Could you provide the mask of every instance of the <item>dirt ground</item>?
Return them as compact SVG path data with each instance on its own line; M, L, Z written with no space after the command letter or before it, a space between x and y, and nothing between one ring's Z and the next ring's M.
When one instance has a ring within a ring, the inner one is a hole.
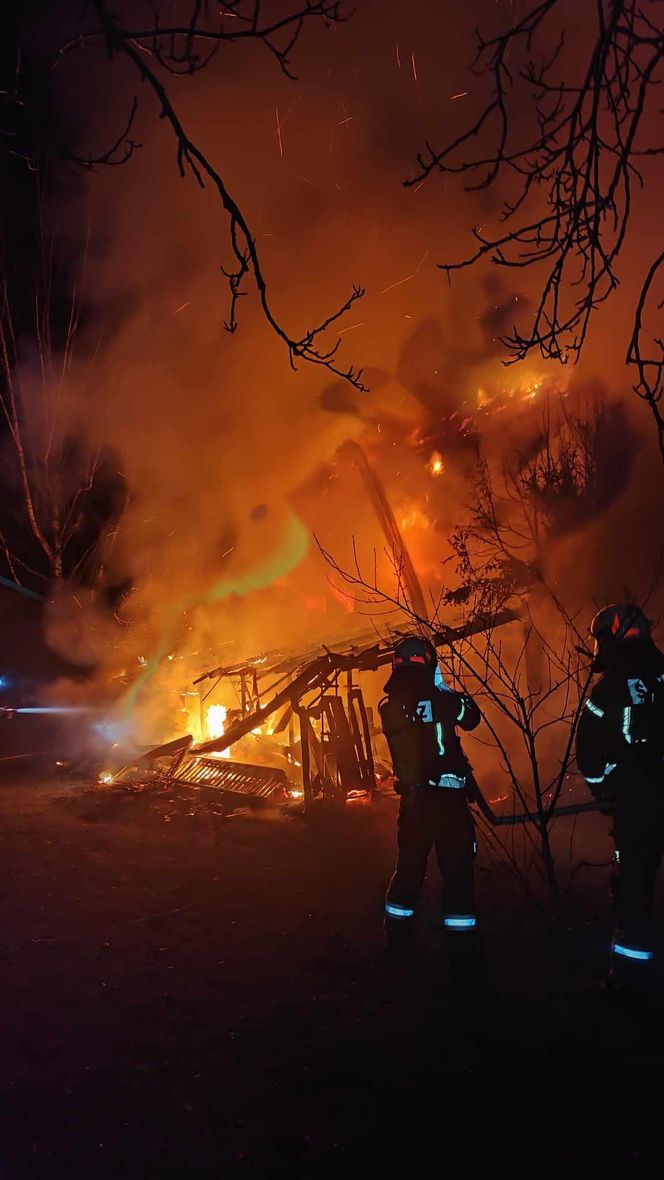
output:
M120 795L69 780L36 782L27 778L0 785L0 853L4 880L0 967L2 1030L0 1176L7 1177L335 1176L370 1169L384 1176L453 1165L520 1171L549 1164L646 1166L659 1130L648 1116L664 1063L664 1010L656 994L648 1009L624 1013L588 986L602 966L607 930L603 873L593 896L579 892L569 927L553 934L509 887L479 856L480 897L487 971L485 988L472 995L453 982L437 914L436 874L432 868L419 919L420 954L409 968L390 962L382 942L382 899L393 856L395 797L306 820L263 812L229 814L214 795Z

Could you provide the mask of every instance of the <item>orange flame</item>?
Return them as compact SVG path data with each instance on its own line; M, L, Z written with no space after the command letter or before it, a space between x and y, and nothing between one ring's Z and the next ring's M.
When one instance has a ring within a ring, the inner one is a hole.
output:
M438 477L444 474L446 469L442 455L438 451L433 451L430 457L428 465L428 470L433 477Z
M208 707L206 718L206 726L208 738L212 740L220 737L224 734L227 715L228 711L225 705L217 704L213 704ZM228 748L224 750L217 752L217 756L227 758L231 758L230 749Z

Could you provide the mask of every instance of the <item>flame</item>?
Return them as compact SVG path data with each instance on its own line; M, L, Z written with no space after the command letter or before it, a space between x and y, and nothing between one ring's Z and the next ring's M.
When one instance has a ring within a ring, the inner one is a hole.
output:
M533 402L545 386L545 379L542 374L531 374L523 376L519 382L512 386L495 386L489 389L482 387L478 387L476 393L476 403L478 409L486 409L495 403L498 409L503 408L507 400L517 399L526 402Z
M224 705L218 704L213 704L208 707L206 718L206 726L209 739L213 739L223 736L227 714L227 709Z
M428 465L428 470L433 477L438 477L445 473L445 464L442 455L437 451L433 451L430 457Z
M99 773L98 777L98 781L100 785L107 785L113 782L113 777L112 772L104 771Z
M431 526L428 517L416 503L410 502L402 508L399 518L399 524L402 531L416 529L429 530Z
M274 734L275 721L268 721L254 728L250 731L252 735L266 736L270 737Z
M207 736L211 740L221 737L225 731L225 727L228 711L227 707L221 704L213 704L208 707L206 715L206 722ZM217 751L213 756L227 758L231 758L230 747L222 751Z
M527 400L534 401L542 385L542 381L534 381L522 394L522 400Z

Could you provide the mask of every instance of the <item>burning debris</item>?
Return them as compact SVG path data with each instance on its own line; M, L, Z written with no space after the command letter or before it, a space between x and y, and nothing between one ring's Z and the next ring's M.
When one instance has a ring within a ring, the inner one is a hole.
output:
M198 677L202 739L196 742L192 733L154 748L125 766L112 780L115 784L153 783L159 787L181 784L209 787L254 803L286 804L300 803L306 811L318 803L343 803L356 797L370 798L377 788L377 731L359 680L362 674L375 671L391 662L394 643L376 643L372 632L348 644L340 644L297 655L263 655L243 664L217 667ZM436 646L448 646L467 636L514 621L518 614L506 609L491 620L480 620L456 629L449 628L433 637ZM206 704L208 695L222 682L234 684L241 706L234 712L219 704ZM236 754L247 749L246 741L253 736L267 741L263 762L236 761ZM271 764L285 759L285 767ZM203 690L210 680L213 689Z

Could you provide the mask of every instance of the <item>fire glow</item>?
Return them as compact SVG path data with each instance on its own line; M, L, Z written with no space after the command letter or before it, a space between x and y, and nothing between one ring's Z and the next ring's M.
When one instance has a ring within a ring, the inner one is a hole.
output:
M428 470L433 477L438 477L444 474L446 469L442 455L438 451L434 451L430 457L428 465Z
M545 389L552 393L550 385L541 374L535 375L530 375L522 377L521 381L512 385L499 387L495 385L487 387L481 386L476 389L476 402L478 410L499 409L504 409L507 402L519 401L533 403ZM565 393L558 388L557 393Z
M428 517L416 502L408 502L402 509L399 519L400 530L405 533L414 530L428 531L431 525Z
M223 736L228 710L223 704L213 704L208 707L206 718L206 722L207 732L209 739L215 739Z
M227 707L222 704L217 703L209 705L206 715L206 724L207 736L209 740L213 740L222 737L225 731L226 724L228 713ZM225 750L217 752L217 756L225 758L231 758L230 748L226 748Z
M395 524L407 544L419 576L431 588L442 581L441 550L446 525L447 479L456 490L459 474L454 438L445 445L445 455L435 445L444 434L427 431L421 422L406 438L407 459L415 451L419 462L410 468L408 494L395 496ZM490 415L501 409L515 419L538 398L554 393L565 396L557 384L532 369L508 385L504 380L487 383L487 389L477 389L478 409ZM181 689L179 695L181 706L180 731L192 733L196 744L223 739L229 725L234 725L242 713L230 699L225 703L210 703L197 691ZM271 748L276 720L255 727L226 749L209 753L213 758L263 763L281 755L280 747L284 744L277 735ZM351 614L355 609L355 598L331 583L316 593L310 592L309 585L299 601L304 603L308 614L333 614L335 599ZM183 675L189 670L185 652L174 653L170 642L162 658L163 666L184 660ZM171 682L156 677L151 686L158 696ZM477 412L461 422L475 424L481 416ZM403 475L400 466L395 465L394 480ZM272 584L282 590L284 582L276 578ZM142 669L149 663L146 657L138 657ZM434 487L429 481L443 479L443 483ZM371 536L376 526L370 519ZM306 525L302 522L301 531L306 536ZM315 643L314 619L311 638ZM237 591L239 583L233 582L233 590ZM291 751L287 756L295 764ZM257 587L265 585L262 578Z

